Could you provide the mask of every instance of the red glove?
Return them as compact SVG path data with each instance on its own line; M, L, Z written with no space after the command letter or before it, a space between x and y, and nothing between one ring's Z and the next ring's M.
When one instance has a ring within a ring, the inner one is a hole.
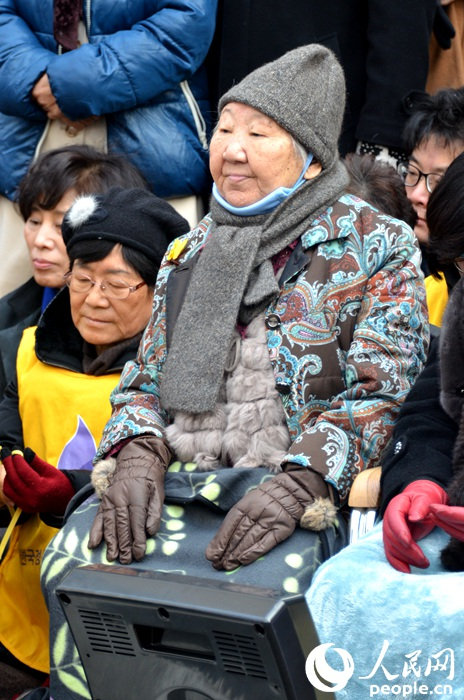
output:
M427 480L417 480L408 485L403 492L394 497L388 505L383 518L383 538L386 557L392 566L401 572L410 573L410 565L424 569L430 565L422 550L415 542L424 537L432 531L436 524L435 517L432 513L431 508L433 504L447 504L447 495L443 488L434 482Z
M30 448L26 448L23 453L19 450L10 451L4 448L0 455L6 471L3 488L5 495L26 513L47 512L59 515L63 514L68 503L74 495L75 491L67 477L58 469L39 458Z
M438 504L432 504L430 509L435 521L436 525L452 536L459 540L464 541L464 507L460 506L450 506Z

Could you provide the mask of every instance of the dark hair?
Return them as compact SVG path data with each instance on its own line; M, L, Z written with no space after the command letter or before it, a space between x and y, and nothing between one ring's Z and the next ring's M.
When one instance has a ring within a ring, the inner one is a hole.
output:
M403 134L404 149L410 153L420 144L434 137L446 146L460 141L464 143L464 87L457 89L452 88L440 90L432 95L425 93L416 100L413 111L406 123Z
M81 240L68 247L68 253L70 260L70 269L72 269L74 262L78 259L85 263L94 262L104 259L113 249L117 245L121 245L121 254L126 263L132 266L149 287L154 287L158 271L158 267L154 266L152 261L142 252L134 249L129 246L111 241L99 239L90 239L88 240Z
M114 154L108 154L86 145L75 145L45 152L32 164L20 184L15 198L23 218L27 221L33 209L37 205L46 210L53 209L69 189L75 189L78 195L105 192L111 187L118 186L127 188L138 187L148 189L147 182L135 166L125 157Z
M411 204L408 200L402 178L393 166L383 161L377 160L372 154L364 154L348 153L344 159L350 178L347 188L347 192L354 194L368 202L386 214L402 220L412 226L415 222L415 214Z
M444 175L431 194L428 203L426 213L427 223L429 230L429 240L427 244L428 261L431 272L436 275L446 265L451 265L456 258L464 256L464 153L462 153L450 164Z

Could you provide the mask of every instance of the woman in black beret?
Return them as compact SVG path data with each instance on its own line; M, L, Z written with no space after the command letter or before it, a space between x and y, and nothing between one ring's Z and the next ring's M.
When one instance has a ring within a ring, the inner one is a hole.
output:
M25 329L18 350L15 381L9 384L0 407L0 443L2 447L0 471L0 501L7 519L20 517L9 539L0 545L0 551L9 545L0 564L2 611L0 623L0 659L17 662L46 674L49 667L48 614L40 589L40 567L43 551L56 532L65 509L76 490L88 481L92 458L110 412L109 394L116 384L125 362L135 357L142 332L150 318L155 280L164 251L172 239L188 230L188 223L166 202L146 190L115 187L103 195L84 195L76 199L63 221L62 232L70 262L70 269L64 276L64 286L47 307L36 325Z

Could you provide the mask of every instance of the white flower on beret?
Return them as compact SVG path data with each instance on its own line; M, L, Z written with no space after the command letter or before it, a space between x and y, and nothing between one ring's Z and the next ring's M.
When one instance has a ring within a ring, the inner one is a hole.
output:
M92 195L82 195L77 198L67 213L66 217L69 225L75 229L85 223L94 213L98 206L98 203L96 197Z

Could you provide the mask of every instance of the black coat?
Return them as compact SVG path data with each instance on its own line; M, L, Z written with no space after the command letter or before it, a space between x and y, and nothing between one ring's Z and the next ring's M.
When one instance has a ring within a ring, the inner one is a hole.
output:
M211 85L215 102L234 83L239 81L252 70L294 48L309 43L321 43L335 51L345 70L347 84L348 102L340 145L342 155L355 149L356 141L361 140L392 147L401 147L401 134L416 91L424 91L428 70L429 42L437 6L437 0L220 0L216 32L209 58Z
M38 285L32 277L18 288L3 296L0 300L0 331L13 326L27 318L30 314L40 312L44 288Z
M404 489L411 482L420 479L433 480L445 489L452 475L452 459L454 445L458 430L458 426L443 409L440 402L440 370L438 346L438 337L432 337L428 360L402 407L396 423L389 449L382 459L381 499L381 512L383 513L390 500Z
M16 359L17 351L23 330L28 327L36 324L40 316L44 288L40 286L32 278L0 299L0 398L4 393L7 383L15 377Z

